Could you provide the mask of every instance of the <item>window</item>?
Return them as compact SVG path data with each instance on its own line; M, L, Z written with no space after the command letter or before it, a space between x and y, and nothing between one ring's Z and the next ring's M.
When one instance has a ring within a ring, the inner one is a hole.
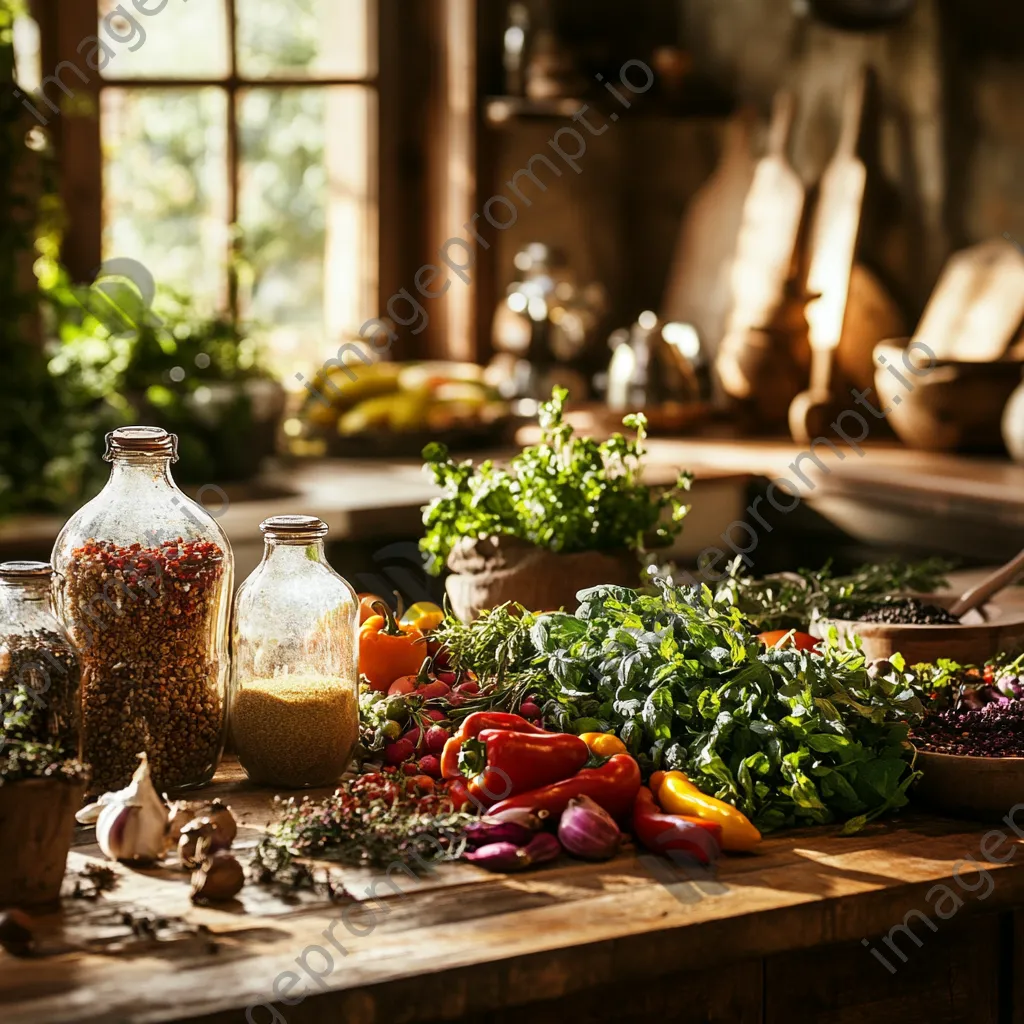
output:
M70 59L89 80L81 89L93 98L93 110L83 110L61 82L77 90L82 76L67 67L43 92L61 101L62 166L75 272L88 274L86 255L137 259L151 272L157 284L189 295L201 310L229 309L266 327L275 363L286 379L320 362L376 311L378 195L377 3L363 0L58 0L53 68ZM88 197L98 197L99 215L87 212Z

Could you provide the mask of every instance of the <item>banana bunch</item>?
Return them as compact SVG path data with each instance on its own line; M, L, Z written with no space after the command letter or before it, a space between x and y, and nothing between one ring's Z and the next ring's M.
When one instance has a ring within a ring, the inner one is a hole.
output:
M447 429L491 421L507 413L507 407L495 390L483 381L483 369L475 364L440 361L409 363L377 362L366 365L356 362L347 367L333 366L320 371L313 382L316 390L327 402L310 393L305 400L301 415L308 426L318 432L335 429L339 435L351 437L371 431L410 432Z

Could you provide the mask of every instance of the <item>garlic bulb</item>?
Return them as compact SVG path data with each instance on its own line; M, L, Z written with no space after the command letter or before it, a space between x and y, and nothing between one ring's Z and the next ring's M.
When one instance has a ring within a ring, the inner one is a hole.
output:
M100 808L96 822L96 835L98 844L106 856L113 860L132 862L149 862L159 859L164 853L166 842L167 810L152 784L147 755L143 753L139 755L141 763L126 789L103 795L96 806Z

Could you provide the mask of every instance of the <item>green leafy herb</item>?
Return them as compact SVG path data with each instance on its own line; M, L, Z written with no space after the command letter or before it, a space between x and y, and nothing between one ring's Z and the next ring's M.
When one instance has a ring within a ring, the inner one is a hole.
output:
M476 468L471 461L455 462L443 444L432 444L423 449L423 457L444 493L424 510L426 533L421 542L431 572L439 574L459 537L509 536L558 552L634 550L667 545L679 531L688 508L680 499L691 483L689 475L682 473L672 488L656 489L642 483L642 461L647 420L640 414L625 417L623 424L637 433L634 441L617 432L603 442L576 436L563 417L567 391L558 387L540 410L541 441L524 449L504 469L487 460Z
M907 738L909 725L923 713L912 674L893 664L885 674L870 671L857 648L840 648L834 630L821 653L765 649L750 630L739 607L715 598L709 589L680 588L658 578L652 595L617 587L598 587L582 593L576 614L559 612L538 616L530 631L533 657L520 650L515 664L543 670L549 679L544 715L548 724L575 731L615 731L648 772L662 768L684 770L699 787L741 808L762 830L858 818L848 829L906 803L906 791L914 777ZM462 658L471 662L474 648L463 631L475 629L473 623L455 632ZM495 664L485 656L470 666L485 678Z
M743 574L741 558L731 562L727 575L715 588L716 598L739 608L747 619L760 631L780 629L804 629L818 617L828 614L838 617L855 618L865 611L884 603L887 598L902 592L931 592L946 584L945 577L953 565L939 557L908 564L894 559L882 563L863 565L848 575L833 576L829 563L819 571L802 569L797 572L773 574L759 579Z

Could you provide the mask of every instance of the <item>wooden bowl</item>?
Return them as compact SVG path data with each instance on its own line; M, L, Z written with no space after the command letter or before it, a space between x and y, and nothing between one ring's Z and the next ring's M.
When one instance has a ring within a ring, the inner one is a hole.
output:
M988 820L1003 819L1015 806L1024 802L1024 757L987 757L956 755L918 750L916 766L924 773L913 790L914 799L936 810L959 816Z
M880 342L875 348L875 383L878 405L901 440L911 448L941 451L1003 451L1001 421L1003 409L1021 379L1022 360L1010 358L992 362L967 362L935 359L929 368L927 354L919 345L907 350L908 338ZM892 370L900 374L910 385L902 383Z
M1005 615L997 605L987 604L980 609L967 614L962 624L938 625L896 624L830 619L821 620L812 626L811 632L818 636L823 634L827 623L835 624L841 638L855 634L860 637L863 652L869 660L886 659L899 652L908 664L932 662L941 657L972 665L981 665L991 656L1024 643L1024 615ZM954 594L918 594L923 602L949 608L959 597Z

